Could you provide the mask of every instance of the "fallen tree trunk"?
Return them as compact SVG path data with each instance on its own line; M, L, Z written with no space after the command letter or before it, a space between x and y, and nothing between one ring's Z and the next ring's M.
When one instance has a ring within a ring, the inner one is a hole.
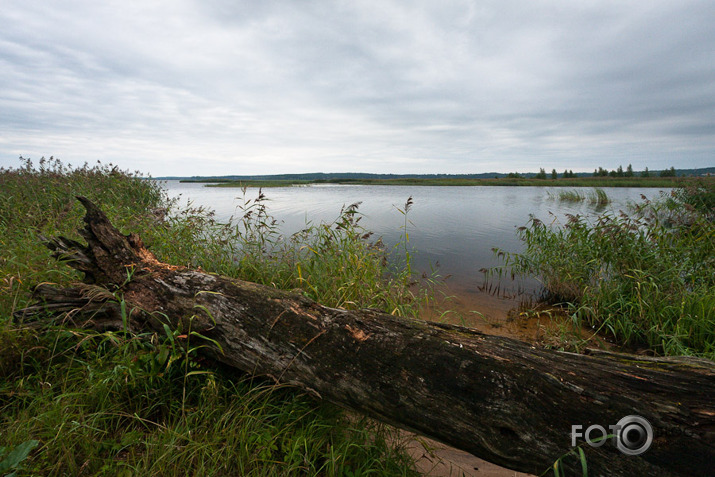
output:
M190 328L211 340L203 351L215 359L240 370L298 386L322 398L396 426L426 435L499 465L524 472L541 473L572 448L572 426L577 424L592 440L602 436L598 427L585 432L590 425L600 425L607 430L626 416L639 415L652 425L653 439L648 450L638 455L626 455L610 440L599 447L584 445L590 476L677 475L711 475L715 455L715 365L708 360L652 358L610 354L583 355L540 349L515 340L487 335L463 327L405 319L369 310L349 311L324 307L295 293L158 262L136 235L123 236L96 206L84 198L79 198L87 210L83 234L87 245L60 237L47 242L54 254L85 274L85 283L64 289L42 284L34 290L41 302L20 312L25 316L38 313L63 313L87 327L122 327L122 314L113 292L120 291L127 305L128 324L134 331L151 330L163 332L163 326ZM628 450L643 449L646 443L633 441L637 433L615 442Z

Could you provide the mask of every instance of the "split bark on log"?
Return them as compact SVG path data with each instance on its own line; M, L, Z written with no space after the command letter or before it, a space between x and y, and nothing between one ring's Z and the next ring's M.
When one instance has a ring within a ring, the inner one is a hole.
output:
M712 475L715 458L715 366L711 361L685 358L667 359L605 353L581 355L537 348L512 339L487 335L459 326L405 319L369 310L349 311L325 307L298 294L157 261L136 235L123 236L96 205L79 197L87 212L82 233L87 245L60 237L47 243L57 256L85 274L85 283L64 289L42 284L35 289L39 304L22 311L24 316L40 313L66 313L86 327L120 328L121 318L118 304L110 292L121 289L134 331L156 330L161 333L166 322L170 327L187 326L221 345L221 352L213 344L203 350L215 359L237 369L292 384L319 397L390 424L426 435L499 465L522 472L541 473L571 449L571 425L606 427L629 415L643 416L652 425L654 437L651 447L639 456L623 455L610 440L600 447L584 446L590 476L681 475Z

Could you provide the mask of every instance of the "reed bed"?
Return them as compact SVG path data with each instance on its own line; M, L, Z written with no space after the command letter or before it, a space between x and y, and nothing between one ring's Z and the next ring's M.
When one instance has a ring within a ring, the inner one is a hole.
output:
M608 205L611 201L606 192L600 188L593 188L593 190L587 194L578 190L561 190L556 193L547 192L548 197L554 200L557 200L561 202L569 202L576 203L588 201L589 204L596 206L603 206Z
M608 205L611 201L607 194L603 189L599 188L595 188L589 196L589 201L591 205L599 206L603 206Z
M715 223L713 215L715 204L712 181L680 189L655 201L644 198L627 213L603 213L591 222L581 216L568 216L568 223L547 225L535 218L517 232L527 247L523 254L513 254L497 250L511 274L538 276L542 281L548 302L564 304L577 324L586 324L609 335L623 345L661 355L691 355L715 359Z

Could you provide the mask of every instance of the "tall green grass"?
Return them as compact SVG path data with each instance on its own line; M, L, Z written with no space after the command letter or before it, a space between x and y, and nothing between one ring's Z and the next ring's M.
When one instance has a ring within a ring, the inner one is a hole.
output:
M646 200L634 205L629 213L604 213L591 222L580 216L569 216L567 223L548 226L534 218L518 232L527 249L521 254L500 253L505 259L505 265L512 273L537 276L541 279L549 301L566 304L575 320L606 332L622 344L647 349L661 355L695 355L715 359L715 225L712 205L713 183L677 190L671 196L655 201Z
M13 319L13 313L31 303L30 287L43 281L66 285L81 278L67 266L54 261L38 238L62 235L81 240L76 231L84 212L73 196L84 195L99 205L120 230L138 232L160 260L286 288L296 288L330 306L377 307L397 314L414 315L428 296L416 292L410 274L389 264L384 247L369 241L369 234L360 227L357 206L346 207L332 224L307 224L305 230L292 237L282 237L268 212L264 194L244 198L237 217L220 223L211 211L201 207L178 208L155 182L109 165L70 167L52 158L35 164L24 159L20 168L0 172L0 449L23 449L36 440L39 444L20 465L19 475L415 475L413 465L387 427L347 415L333 406L318 402L296 390L243 376L201 360L191 342L192 334L180 330L162 335L134 335L120 330L102 333L56 326L23 323Z

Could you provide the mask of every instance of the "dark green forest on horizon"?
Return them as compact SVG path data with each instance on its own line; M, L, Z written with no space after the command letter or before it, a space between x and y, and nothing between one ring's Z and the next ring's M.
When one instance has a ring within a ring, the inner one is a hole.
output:
M633 171L629 166L625 170L620 166L616 169L610 170L600 167L592 172L574 172L570 170L558 171L554 169L549 172L542 168L539 172L516 172L504 173L492 172L468 174L385 174L354 172L321 172L286 174L275 174L204 176L163 176L154 178L160 180L180 180L188 182L218 182L241 181L293 181L321 182L373 180L438 179L446 180L475 179L502 179L506 178L543 179L553 179L599 177L625 177L642 178L665 177L701 177L715 174L715 167L679 169L674 167L668 169Z

